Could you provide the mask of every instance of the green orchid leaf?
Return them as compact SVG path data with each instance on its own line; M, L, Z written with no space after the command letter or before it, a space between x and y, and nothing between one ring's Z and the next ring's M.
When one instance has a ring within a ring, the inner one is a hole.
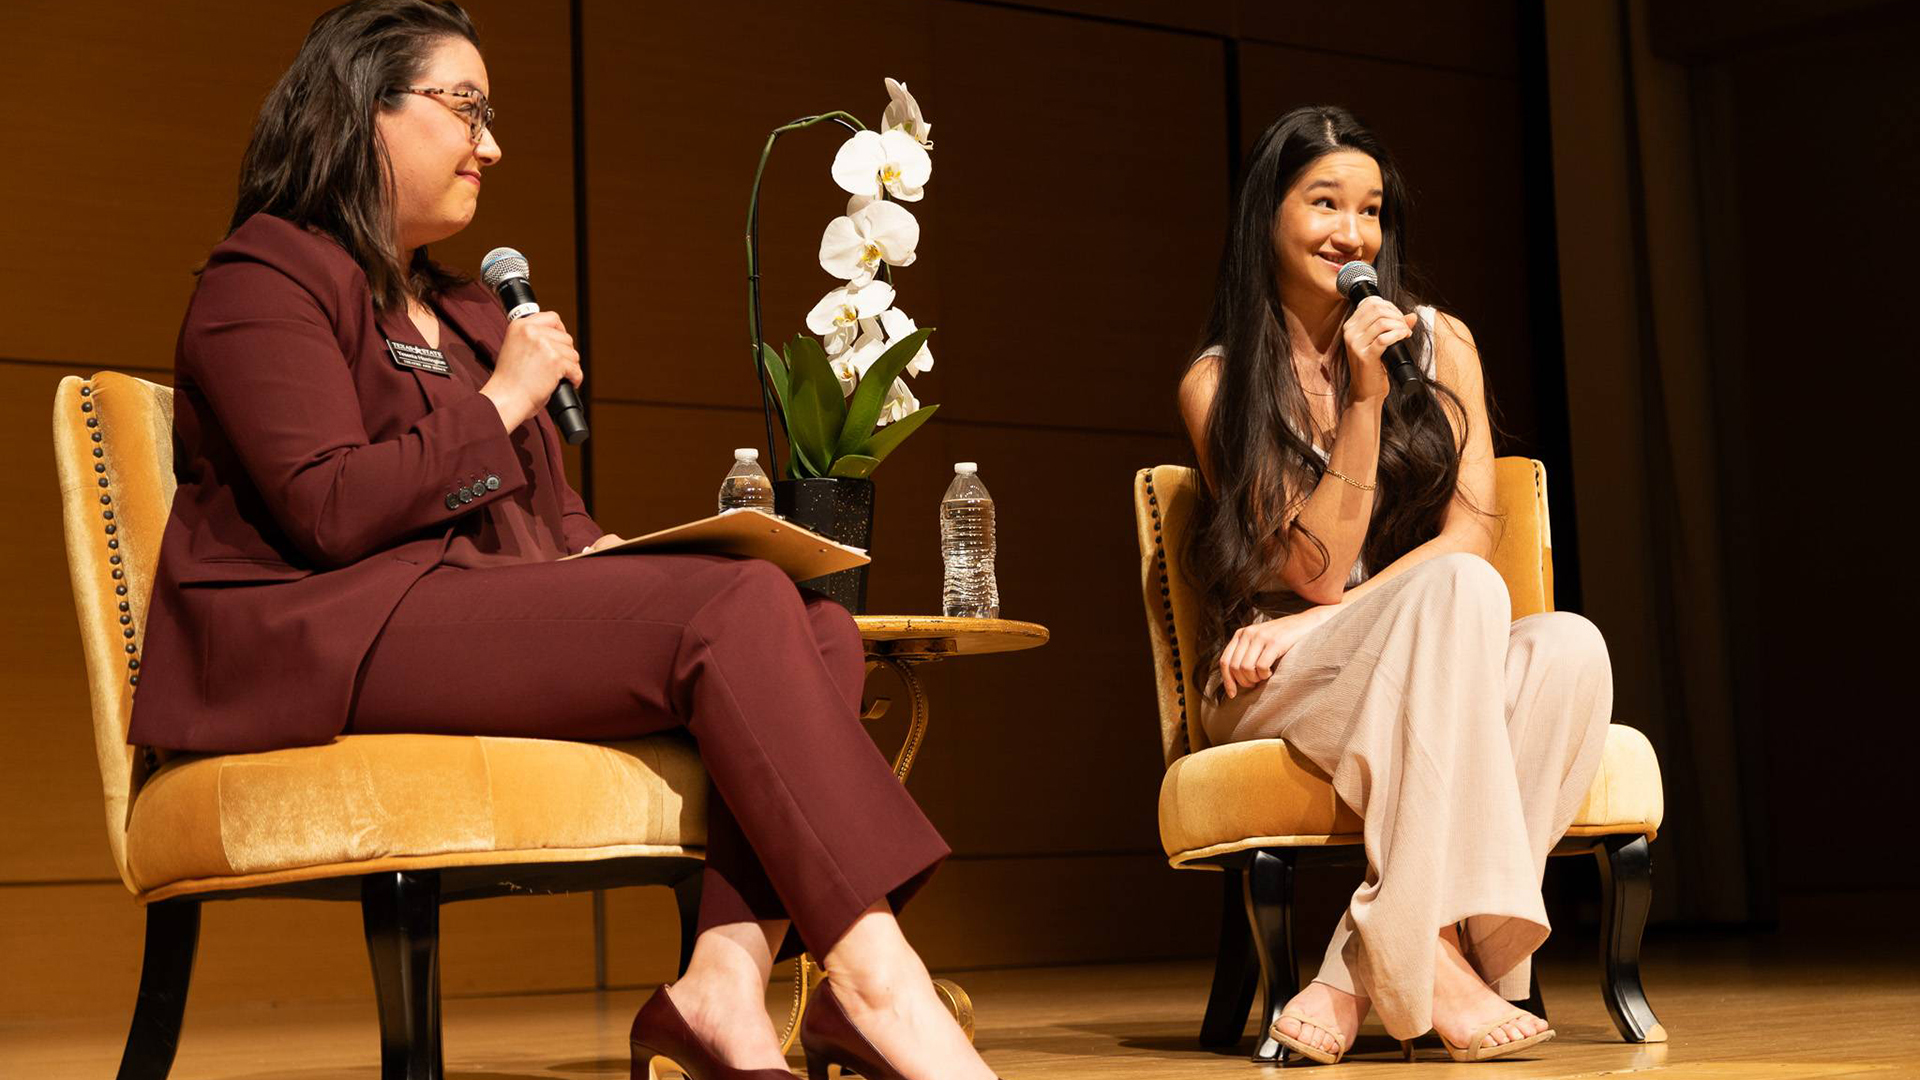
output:
M795 454L791 445L791 421L787 404L790 396L788 368L785 362L772 346L763 342L761 346L761 362L775 394L774 407L779 411L782 431L788 433L789 450L788 475L799 475L796 470Z
M789 398L789 377L787 364L775 351L772 346L763 342L761 346L761 357L762 363L776 392L778 402L783 410Z
M819 380L801 343L811 340L798 337L786 349L786 361L790 380L786 408L790 452L792 457L789 470L794 477L815 477L825 475L826 465L831 461L834 434L839 427L830 425L829 416L814 386ZM832 382L837 400L838 381L826 367L822 352L819 366L827 381Z
M813 477L823 475L823 471L811 461L802 440L790 434L788 442L789 458L786 478ZM791 415L788 422L792 422Z
M835 460L829 475L834 477L865 478L878 466L879 460L873 457L859 454L843 455Z
M876 464L886 458L897 446L935 413L940 406L936 404L923 407L903 418L876 431L870 440L860 448L859 453L872 458Z
M822 448L831 451L834 447L834 438L843 425L846 411L846 400L838 379L834 374L822 345L810 335L797 335L788 345L786 355L790 370L790 387L795 397L812 397L819 407L820 414L826 422L827 441ZM815 455L816 461L828 458L829 454Z
M869 369L861 379L848 404L839 432L836 449L839 455L855 453L871 439L888 390L894 381L918 353L933 329L929 327L919 329L893 343Z

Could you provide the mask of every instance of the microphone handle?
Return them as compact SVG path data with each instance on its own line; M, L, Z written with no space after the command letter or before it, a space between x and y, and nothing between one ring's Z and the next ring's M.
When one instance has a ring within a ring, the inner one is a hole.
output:
M558 384L545 405L565 443L577 446L590 436L582 403L574 386L564 378ZM510 322L541 310L528 280L524 278L510 278L499 285L498 292Z
M1413 361L1404 342L1397 342L1384 350L1383 363L1397 393L1425 381L1419 368ZM1373 282L1363 280L1357 282L1348 290L1349 301L1356 306L1365 298L1381 295Z

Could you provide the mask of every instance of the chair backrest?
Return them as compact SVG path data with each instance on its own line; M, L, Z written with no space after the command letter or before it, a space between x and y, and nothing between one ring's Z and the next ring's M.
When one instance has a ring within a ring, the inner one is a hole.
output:
M1163 464L1138 471L1134 488L1137 532L1141 556L1141 577L1157 687L1163 754L1167 763L1207 746L1205 730L1189 723L1189 710L1204 686L1204 675L1191 669L1199 639L1202 604L1199 591L1185 574L1181 556L1198 496L1198 475L1190 468ZM1491 561L1509 587L1514 619L1553 609L1552 551L1543 464L1526 457L1497 458L1494 514L1498 517L1495 548Z
M139 674L140 650L161 540L175 490L172 437L173 393L170 388L124 374L103 372L90 379L64 377L55 393L53 432L69 569L88 675L97 756L102 777L110 845L119 872L131 890L125 842L129 808L150 763L126 742L133 698Z

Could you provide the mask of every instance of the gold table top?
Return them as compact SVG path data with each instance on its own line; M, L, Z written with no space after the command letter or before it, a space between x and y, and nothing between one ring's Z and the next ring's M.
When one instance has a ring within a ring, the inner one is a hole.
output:
M956 655L974 655L1023 650L1046 644L1050 637L1048 629L1040 624L1015 620L923 615L856 615L855 621L871 655L910 659L928 659Z

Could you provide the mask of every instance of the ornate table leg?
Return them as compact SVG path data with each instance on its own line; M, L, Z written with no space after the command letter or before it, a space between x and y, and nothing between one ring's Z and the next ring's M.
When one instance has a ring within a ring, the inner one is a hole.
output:
M894 774L904 784L924 737L930 711L928 698L914 670L915 660L885 656L869 658L869 667L884 667L894 671L908 693L910 710L907 733L893 763ZM826 975L809 954L801 953L795 971L793 1005L781 1042L782 1054L789 1053L797 1041L801 1017L810 998L817 993ZM947 979L935 979L935 990L971 1041L974 1035L974 1014L970 996L957 984ZM892 704L890 699L876 698L862 715L862 720L873 721L885 715Z
M901 782L905 782L924 736L930 711L927 696L914 670L915 661L891 657L876 657L871 662L872 666L888 668L894 672L908 693L910 709L907 732L901 746L894 759L894 772ZM878 713L870 711L869 718L876 718L884 713L883 698L874 703L882 708Z
M810 954L802 952L797 959L795 972L793 1002L789 1018L782 1034L780 1047L782 1055L789 1054L798 1040L800 1022L808 1002L818 989L825 976L824 970L815 964Z

